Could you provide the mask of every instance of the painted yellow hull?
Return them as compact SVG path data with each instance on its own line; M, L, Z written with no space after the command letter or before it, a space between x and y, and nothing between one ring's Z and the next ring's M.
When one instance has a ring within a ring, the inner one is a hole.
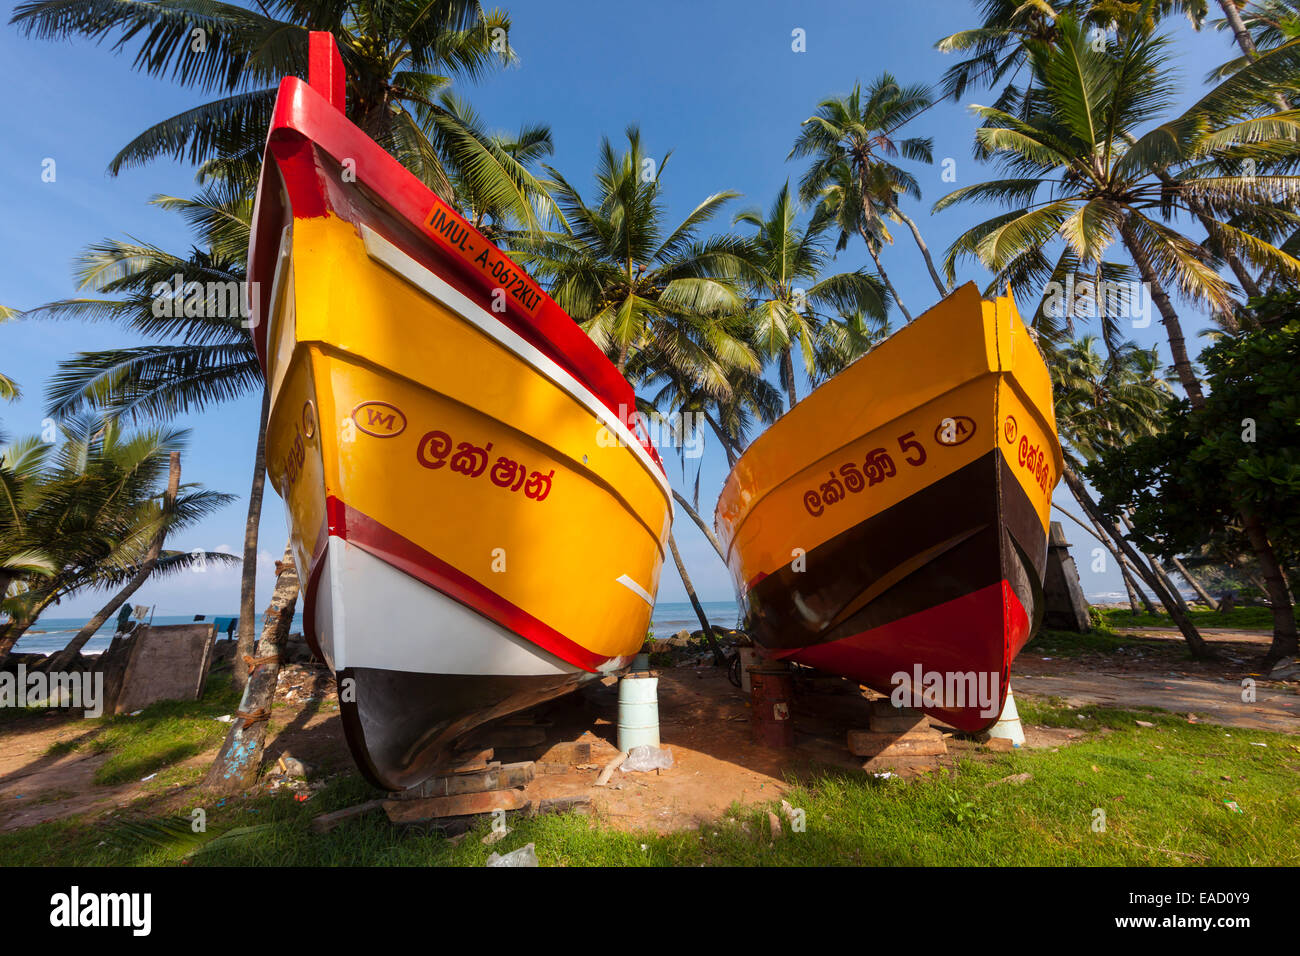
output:
M1041 615L1041 589L1051 497L1062 470L1048 370L1009 297L984 302L970 284L956 292L814 392L752 443L732 470L718 502L715 521L755 639L773 654L843 673L887 692L893 675L920 662L941 670L990 670L1005 688L1006 669ZM992 721L948 709L945 717L974 726Z
M645 641L672 517L670 490L655 451L633 433L631 389L581 332L519 269L351 124L315 88L290 77L281 87L259 192L249 270L254 283L254 337L269 383L268 476L286 504L293 556L301 574L306 634L338 676L343 724L358 764L372 782L392 790L413 786L451 760L458 740L469 730L624 667ZM345 176L345 158L361 175Z

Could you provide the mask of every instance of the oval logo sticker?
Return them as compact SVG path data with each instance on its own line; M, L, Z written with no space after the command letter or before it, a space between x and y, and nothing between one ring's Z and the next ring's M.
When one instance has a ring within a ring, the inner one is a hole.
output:
M351 417L358 428L365 433L377 438L391 438L401 434L406 426L406 419L403 412L391 403L380 401L367 401L356 405Z
M936 429L934 437L939 444L950 447L960 445L967 441L974 435L976 428L974 420L966 416L953 416L942 420Z
M1005 440L1009 443L1014 443L1018 435L1018 428L1016 420L1013 415L1008 415L1004 425L1004 430Z

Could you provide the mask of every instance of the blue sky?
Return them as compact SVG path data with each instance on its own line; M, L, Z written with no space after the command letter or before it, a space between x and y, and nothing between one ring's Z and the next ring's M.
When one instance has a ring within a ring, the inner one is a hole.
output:
M784 161L801 123L821 99L888 71L904 83L933 82L952 60L932 49L940 35L974 25L974 5L966 0L824 2L813 4L758 2L625 4L514 0L508 3L520 65L460 89L492 127L512 129L532 120L551 124L556 148L550 163L586 190L602 135L619 138L628 123L638 123L653 155L674 151L664 177L670 211L679 218L707 195L727 188L744 193L714 224L722 232L739 209L768 205L783 182L799 178L800 166ZM75 293L71 261L88 242L125 234L182 252L191 242L180 218L147 204L153 194L188 194L194 170L167 160L111 178L105 171L110 158L144 127L202 101L201 94L132 72L131 59L85 41L54 43L23 38L8 24L8 3L0 36L0 74L4 87L0 141L0 303L22 309ZM180 421L193 430L182 479L239 495L241 500L168 545L240 551L257 416L256 401L251 397ZM0 410L3 430L11 436L41 430L46 383L60 359L75 351L124 345L123 332L110 326L30 321L0 325L0 369L20 382L25 398ZM962 104L941 104L918 119L906 132L935 139L935 167L911 166L922 187L923 202L906 204L936 254L988 210L972 208L930 217L930 205L951 189L992 176L970 157L974 120ZM135 598L166 614L232 612L238 605L238 570L211 571L147 585ZM1233 54L1226 34L1171 24L1178 37L1177 62L1189 103L1198 97L1204 73ZM676 527L685 558L700 595L713 601L732 598L729 576L701 534L683 514ZM913 315L932 304L936 294L906 230L899 228L885 264ZM279 556L286 534L281 502L268 487L261 532L264 555L258 604L269 598L269 555ZM1088 593L1120 591L1118 574L1090 571L1092 542L1065 521ZM700 509L708 515L725 476L725 459L715 446L704 457ZM88 593L65 602L54 613L61 617L90 614L102 601ZM684 601L685 592L670 565L663 574L660 601ZM867 257L856 241L837 259L836 268L857 269ZM1142 345L1162 344L1159 323L1131 334ZM674 461L669 475L689 496L695 473L683 475ZM956 184L942 182L940 165L945 158L956 160ZM1189 334L1208 325L1204 316L1183 308ZM804 30L806 52L792 51L792 30ZM55 160L55 182L41 181L44 160ZM970 266L960 277L983 283L987 277ZM981 90L967 99L987 103L993 97ZM1077 510L1063 490L1056 499Z

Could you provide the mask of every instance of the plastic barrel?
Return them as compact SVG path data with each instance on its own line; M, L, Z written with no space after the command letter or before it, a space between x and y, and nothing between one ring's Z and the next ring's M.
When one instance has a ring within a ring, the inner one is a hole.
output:
M629 675L621 679L619 685L618 730L618 746L621 751L628 752L634 747L644 745L658 747L660 743L657 698L658 677Z

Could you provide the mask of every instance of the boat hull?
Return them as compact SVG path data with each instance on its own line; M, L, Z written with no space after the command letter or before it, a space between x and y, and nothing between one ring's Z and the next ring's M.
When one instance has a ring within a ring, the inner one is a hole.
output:
M749 448L729 477L719 502L716 524L745 605L749 632L768 654L844 675L968 731L982 730L996 721L1004 701L1011 662L1041 619L1050 498L1061 468L1046 367L1008 298L983 303L972 286L958 291L800 403Z
M286 504L292 552L302 578L306 636L337 675L344 729L357 764L372 782L391 791L412 787L452 761L458 740L476 726L538 703L626 666L644 643L672 516L668 487L654 453L631 432L598 354L590 355L558 324L559 347L545 332L556 308L537 290L505 279L508 260L298 80L284 81L255 215L254 277L261 280L256 335L272 394L267 436L268 476ZM501 282L484 284L462 252L475 242ZM357 157L355 182L346 175L348 156ZM450 222L461 252L447 249ZM412 203L429 203L418 216L408 214Z

